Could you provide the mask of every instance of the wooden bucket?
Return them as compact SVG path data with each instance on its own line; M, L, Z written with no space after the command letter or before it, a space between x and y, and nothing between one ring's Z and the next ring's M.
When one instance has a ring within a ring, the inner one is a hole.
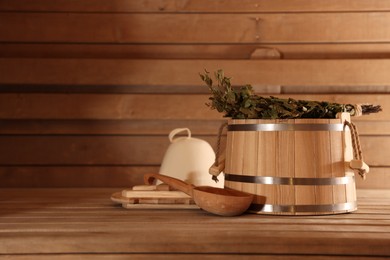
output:
M257 195L248 211L260 214L308 215L334 214L355 211L357 207L354 171L349 168L349 163L353 158L351 135L349 128L344 126L344 120L350 121L349 113L342 113L339 119L301 119L273 120L243 119L229 120L227 136L225 170L225 187L251 193Z

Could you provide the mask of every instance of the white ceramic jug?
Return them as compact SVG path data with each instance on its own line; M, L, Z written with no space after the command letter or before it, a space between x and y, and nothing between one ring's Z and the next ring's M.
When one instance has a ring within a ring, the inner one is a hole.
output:
M159 173L177 178L197 186L206 186L223 187L224 182L222 177L220 178L218 183L212 180L212 176L209 173L209 169L213 164L215 160L215 154L210 144L204 140L196 138L192 138L190 129L186 128L179 128L171 131L169 135L169 139L171 143L166 152L161 165ZM187 131L187 136L174 138L175 135L183 131Z

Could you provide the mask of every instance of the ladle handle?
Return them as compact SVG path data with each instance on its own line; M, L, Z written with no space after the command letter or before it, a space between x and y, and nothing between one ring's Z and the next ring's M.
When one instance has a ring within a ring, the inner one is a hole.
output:
M192 197L193 190L195 186L191 184L189 184L181 180L168 176L160 174L150 173L144 175L144 183L147 184L153 184L154 179L157 179L161 181L175 189L179 190L191 196Z

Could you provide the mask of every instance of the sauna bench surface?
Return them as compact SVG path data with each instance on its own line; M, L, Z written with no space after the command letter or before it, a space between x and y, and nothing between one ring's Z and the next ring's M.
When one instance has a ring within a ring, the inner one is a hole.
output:
M197 259L201 256L206 256L210 259L226 258L231 259L265 258L290 259L314 258L323 259L327 256L344 256L349 259L354 259L358 256L370 258L376 256L383 258L390 255L390 190L357 190L359 211L347 214L323 216L277 216L248 214L238 217L220 217L209 214L199 209L126 209L110 201L110 195L121 189L0 189L0 255L14 255L18 259L53 259L53 256L62 259L130 259L168 259Z

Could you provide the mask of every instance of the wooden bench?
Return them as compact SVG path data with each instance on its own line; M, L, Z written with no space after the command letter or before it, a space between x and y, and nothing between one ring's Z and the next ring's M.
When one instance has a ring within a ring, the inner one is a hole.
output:
M173 209L169 210L137 209L125 209L109 200L111 193L118 191L114 189L59 189L0 189L0 254L22 259L51 259L55 258L66 259L150 259L197 259L201 258L222 259L328 259L332 256L336 259L387 259L390 255L390 192L386 190L358 190L359 210L354 213L328 216L277 216L246 214L239 217L219 217L205 212L199 209Z

